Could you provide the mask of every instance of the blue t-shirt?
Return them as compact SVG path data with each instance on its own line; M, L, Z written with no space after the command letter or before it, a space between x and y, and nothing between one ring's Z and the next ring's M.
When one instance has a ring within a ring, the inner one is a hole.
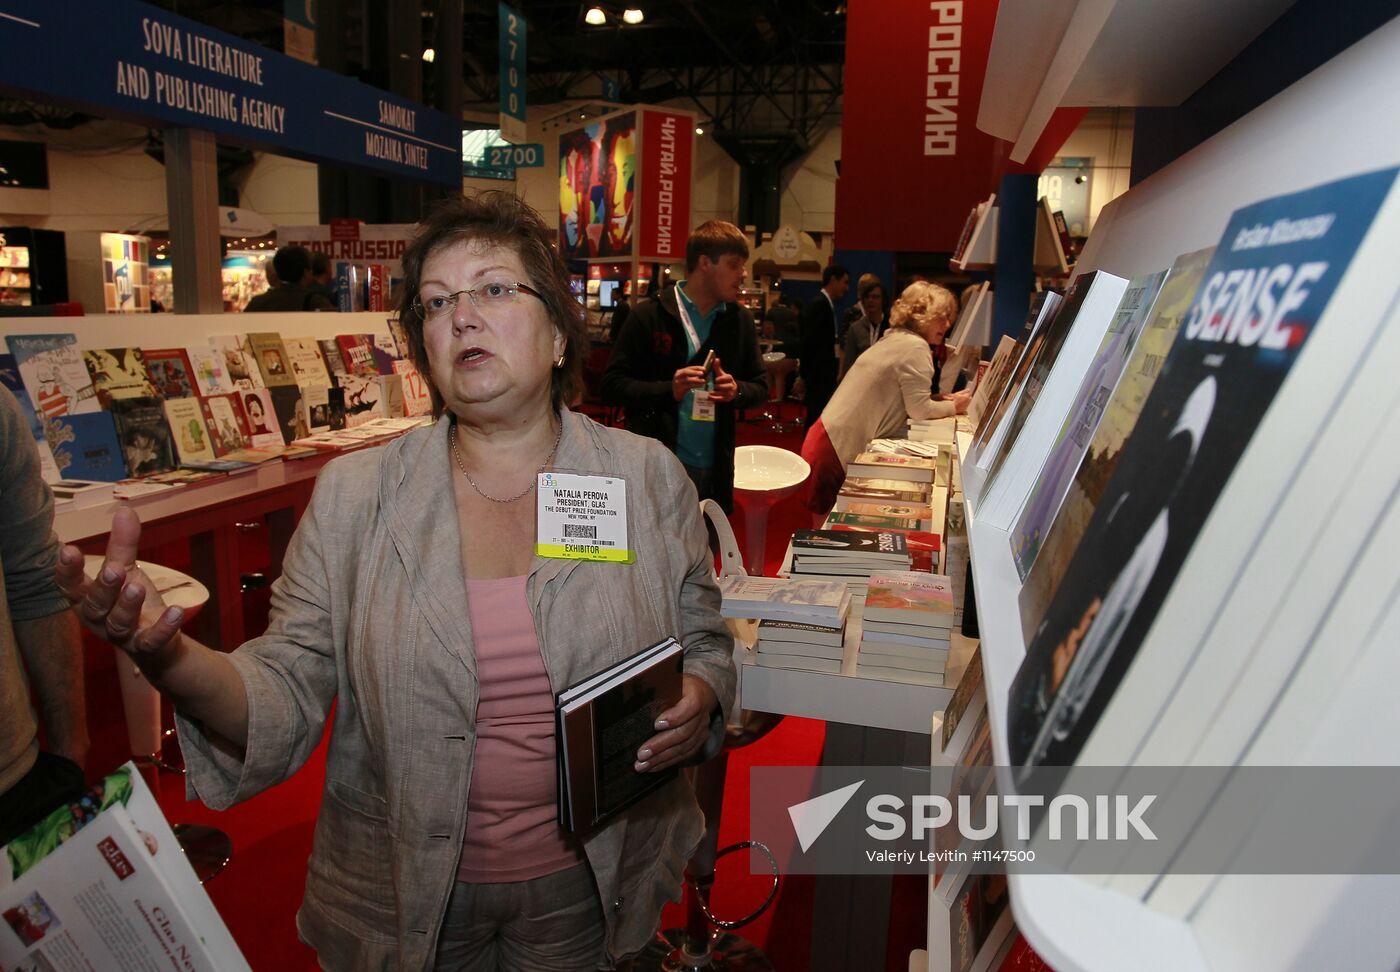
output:
M677 455L684 464L698 469L708 469L714 467L715 422L693 421L692 415L695 394L708 394L708 384L705 389L689 391L678 406L679 416L677 435ZM683 283L676 286L677 300L683 303L702 346L709 336L714 322L723 308L723 303L716 303L709 313L701 317L695 304L685 295ZM695 355L699 347L692 347L687 333L688 360Z

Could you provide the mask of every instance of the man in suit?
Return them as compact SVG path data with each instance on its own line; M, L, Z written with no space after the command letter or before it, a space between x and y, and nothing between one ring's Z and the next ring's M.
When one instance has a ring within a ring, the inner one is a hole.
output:
M742 232L731 223L715 219L699 226L686 244L687 280L635 306L619 331L601 384L603 402L624 407L626 430L659 439L681 459L701 499L712 498L728 513L732 512L736 412L761 403L767 398L766 378L752 317L738 302L750 249ZM716 353L708 374L702 365L711 349Z
M836 302L844 298L849 288L849 273L844 267L834 264L823 269L822 290L808 305L802 314L800 367L806 390L805 395L807 410L803 428L810 428L817 420L836 387L839 369Z

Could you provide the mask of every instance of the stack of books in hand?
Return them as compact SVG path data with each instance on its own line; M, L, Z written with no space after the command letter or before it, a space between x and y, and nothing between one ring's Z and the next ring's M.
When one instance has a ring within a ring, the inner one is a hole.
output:
M863 675L942 686L951 637L954 609L951 583L945 575L891 571L871 574L865 605L862 638L857 657L857 672Z
M840 671L845 626L851 603L851 595L844 580L790 579L734 575L721 578L719 584L722 595L721 615L728 618L760 619L757 662L767 667L788 668L835 673Z

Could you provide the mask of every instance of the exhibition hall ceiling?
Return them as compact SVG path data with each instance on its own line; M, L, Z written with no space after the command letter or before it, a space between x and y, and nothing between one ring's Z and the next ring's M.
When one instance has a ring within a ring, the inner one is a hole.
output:
M650 73L698 68L741 68L757 72L780 66L841 65L845 35L845 3L840 0L621 0L595 3L576 0L517 0L511 5L524 15L529 25L527 46L533 101L541 104L567 97L569 77L599 71L617 75L625 92L656 84ZM271 48L281 50L284 0L158 0L157 5ZM495 91L497 63L497 3L493 0L463 0L464 71L468 101L484 100ZM372 76L374 57L369 49L390 15L388 2L340 3L338 9L347 60ZM442 4L435 0L391 0L415 7L423 26L423 44L429 47ZM604 10L607 22L601 27L585 23L585 12L595 4ZM627 6L642 10L645 19L640 24L623 24L622 13ZM320 0L324 11L336 0Z

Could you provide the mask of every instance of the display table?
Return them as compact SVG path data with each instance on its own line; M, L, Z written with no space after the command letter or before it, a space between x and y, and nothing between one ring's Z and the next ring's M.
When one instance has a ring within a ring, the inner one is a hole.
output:
M297 522L309 502L316 475L339 452L265 464L247 472L127 501L115 501L78 510L60 510L55 516L54 528L61 542L75 544L87 554L103 554L113 513L120 502L134 508L142 522L142 550L173 543L189 543L193 578L207 589L209 608L197 622L199 637L214 647L231 650L245 641L239 554L240 536L256 528L267 528L271 567L277 571Z
M860 605L853 604L845 635L841 674L829 674L758 666L751 650L742 655L740 669L740 705L748 709L826 720L827 726L822 766L903 766L927 773L931 724L937 724L978 642L955 632L948 660L945 687L878 679L855 674L856 658L862 631ZM817 878L812 927L811 970L822 972L881 967L884 960L890 908L892 876L826 876Z

